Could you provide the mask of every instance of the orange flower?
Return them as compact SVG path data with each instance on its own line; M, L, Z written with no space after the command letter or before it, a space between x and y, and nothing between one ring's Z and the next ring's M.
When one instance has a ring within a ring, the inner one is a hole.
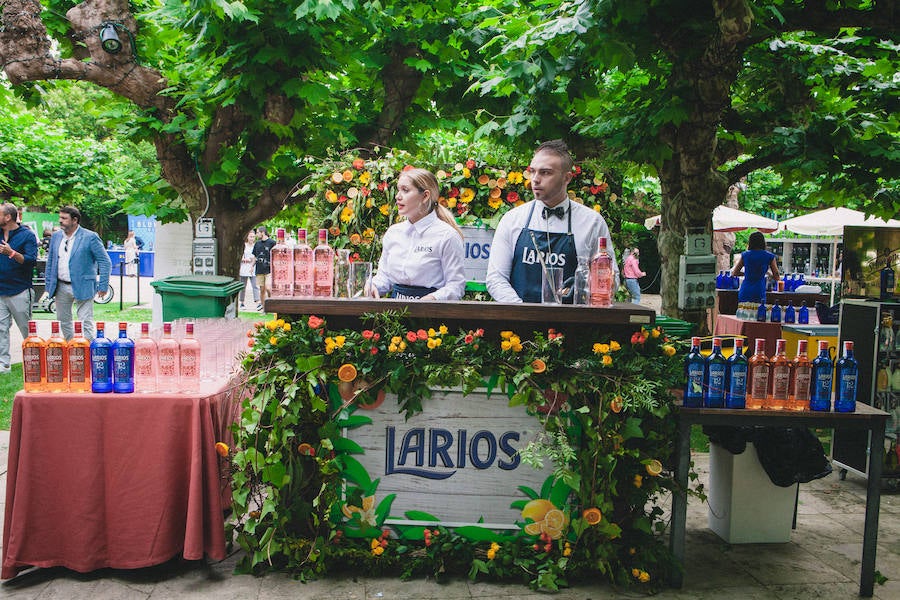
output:
M343 171L342 176L342 178L344 182L349 182L353 180L354 175L352 171L348 169L348 170Z
M582 516L587 523L592 526L598 524L602 519L602 514L600 510L595 507L585 509Z
M362 242L362 238L359 233L354 233L350 235L349 240L351 244L358 245Z
M361 170L365 167L365 163L364 159L360 158L357 158L353 160L352 165L356 170Z
M352 364L348 363L344 363L338 370L338 377L340 381L347 382L352 382L357 376L357 371L356 367Z
M486 174L481 174L478 178L478 183L482 185L487 185L490 180L490 177Z
M336 226L332 226L328 231L331 236L335 237L339 236L341 232L340 228Z
M215 445L215 449L218 454L222 457L228 457L230 449L228 445L223 442L217 442Z
M496 187L490 190L489 196L492 198L500 198L502 194L502 190L498 187Z
M545 372L547 367L546 363L541 359L537 358L532 361L531 365L533 373L538 374Z
M623 408L623 401L621 396L615 396L610 402L610 410L615 413L620 413Z

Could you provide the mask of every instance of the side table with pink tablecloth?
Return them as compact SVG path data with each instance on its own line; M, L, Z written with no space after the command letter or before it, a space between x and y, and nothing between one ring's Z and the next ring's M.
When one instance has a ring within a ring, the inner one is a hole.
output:
M2 579L8 579L24 568L62 566L82 573L106 567L131 569L163 563L180 554L188 560L225 558L224 509L231 499L225 460L216 454L215 442L231 440L230 425L239 413L243 387L238 381L211 383L210 395L162 394L115 394L19 393L15 396L11 426L3 538Z

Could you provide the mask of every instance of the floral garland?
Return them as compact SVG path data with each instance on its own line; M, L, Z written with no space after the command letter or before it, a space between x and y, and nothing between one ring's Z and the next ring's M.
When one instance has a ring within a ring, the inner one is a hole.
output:
M253 393L244 405L233 448L216 447L232 464L235 540L247 552L238 569L248 572L279 568L308 578L352 566L358 573L436 576L462 573L474 578L522 580L539 589L556 589L576 577L604 576L612 582L652 586L666 581L674 566L662 533L666 526L657 500L674 485L668 468L675 431L670 390L682 384L681 341L667 338L659 328L637 330L628 340L605 339L577 348L553 329L528 334L506 331L489 340L481 329L452 332L442 325L409 329L405 315L388 312L364 316L364 329L329 330L326 321L316 316L259 323L248 333L250 349L243 362ZM375 486L351 455L359 449L340 432L369 422L362 409L384 401L385 393L395 394L400 409L410 416L426 409L432 388L461 386L466 394L480 387L504 396L541 420L544 433L519 452L525 463L551 459L556 469L541 490L522 490L529 495L514 507L522 511L523 529L514 536L473 528L384 526L391 498L376 503Z
M309 206L311 223L320 223L329 230L331 246L348 249L369 261L378 256L381 236L397 217L394 202L397 178L415 159L406 153L394 151L370 160L350 156L320 163L311 179L299 191L313 194ZM441 189L439 203L451 210L460 225L495 228L500 219L508 210L530 199L530 175L527 168L490 166L471 158L451 165L422 166L433 169ZM573 180L570 185L569 196L571 200L590 206L599 212L604 211L619 197L611 191L603 172L586 172L579 164L573 167Z

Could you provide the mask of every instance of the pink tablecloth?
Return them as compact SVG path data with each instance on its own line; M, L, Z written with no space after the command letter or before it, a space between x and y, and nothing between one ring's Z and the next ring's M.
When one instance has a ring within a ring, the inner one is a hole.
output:
M762 338L766 340L766 355L770 357L775 353L776 340L782 336L781 323L761 322L739 319L734 316L719 314L716 319L714 335L742 335L746 337L745 346L749 348L750 355L754 352L756 338Z
M3 537L2 579L7 579L28 566L61 566L85 573L102 567L137 568L162 563L180 554L190 561L208 556L217 561L225 557L223 508L230 497L225 464L215 451L215 441L231 441L228 426L239 411L240 386L222 383L208 396L140 394L60 394L20 392L15 396L11 427Z

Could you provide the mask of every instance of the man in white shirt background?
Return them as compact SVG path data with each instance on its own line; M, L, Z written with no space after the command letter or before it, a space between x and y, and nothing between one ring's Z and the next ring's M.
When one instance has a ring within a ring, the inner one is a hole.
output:
M607 238L607 252L611 255L613 265L617 264L614 250L608 227L602 216L593 209L569 200L567 187L573 176L574 162L563 140L553 140L541 144L536 151L529 167L533 200L511 210L503 216L494 234L486 277L487 290L495 300L501 302L541 302L542 269L541 256L547 267L563 267L563 281L573 279L579 256L589 258L597 251L600 236ZM563 302L572 303L571 293ZM616 266L615 285L619 280Z

